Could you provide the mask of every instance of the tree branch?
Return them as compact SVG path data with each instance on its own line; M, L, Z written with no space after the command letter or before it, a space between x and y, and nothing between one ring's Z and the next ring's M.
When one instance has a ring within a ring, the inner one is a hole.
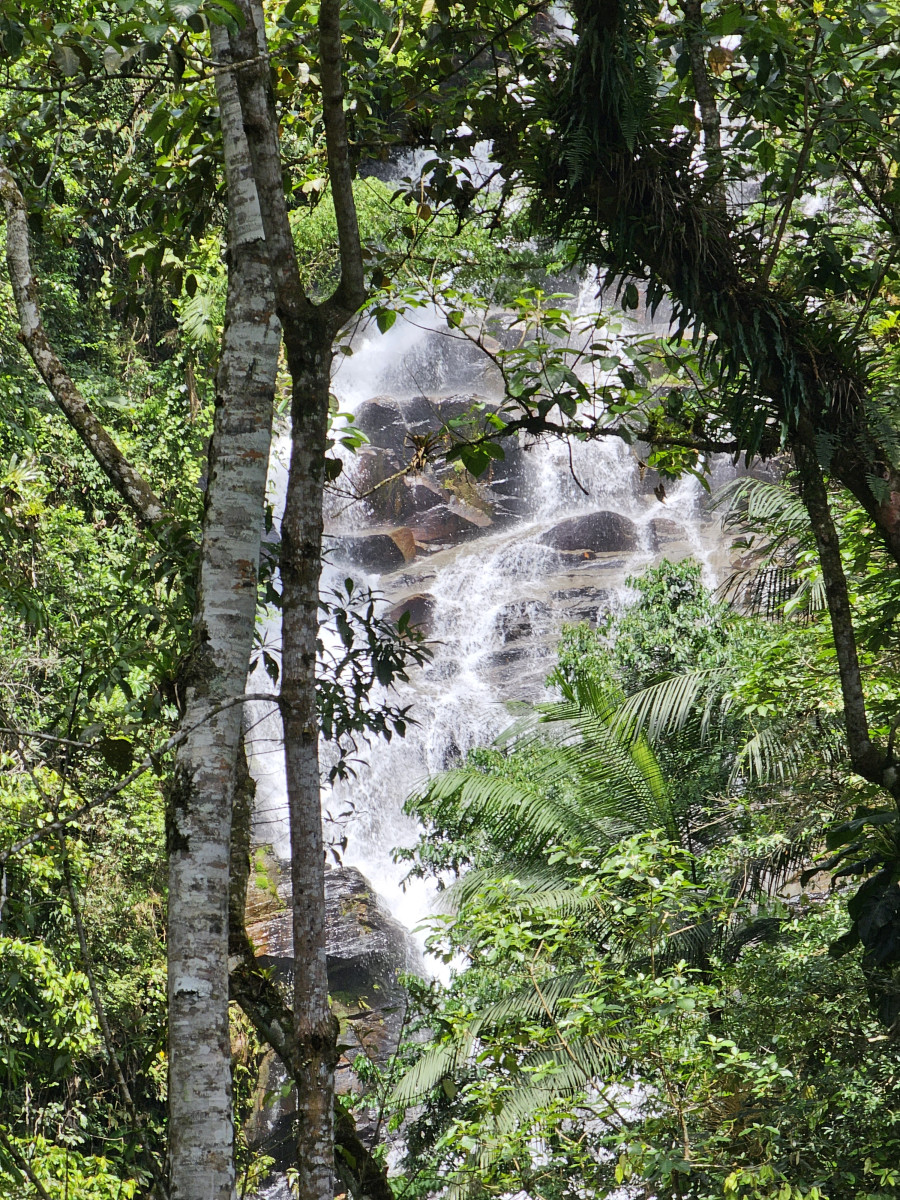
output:
M16 1165L20 1172L25 1175L37 1193L41 1200L51 1200L50 1195L33 1171L29 1162L9 1139L4 1130L0 1126L0 1144Z
M340 20L340 0L321 0L318 21L323 113L331 190L337 226L342 279L332 300L342 308L356 311L367 298L357 213L353 193L344 97Z
M89 801L73 813L49 822L0 852L0 868L13 856L44 837L75 823L92 810L104 803L123 790L149 770L156 768L163 756L183 743L198 726L236 704L252 701L279 703L279 696L267 693L248 693L228 700L209 709L198 722L180 730L161 745L149 753L139 765L115 785Z

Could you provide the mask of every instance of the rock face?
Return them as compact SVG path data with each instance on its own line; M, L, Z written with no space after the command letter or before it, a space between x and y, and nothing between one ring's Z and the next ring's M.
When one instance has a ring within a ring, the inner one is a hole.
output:
M590 553L631 552L638 548L639 540L636 526L632 521L616 512L600 511L575 517L562 521L543 534L540 539L541 543L564 552L586 551Z
M476 523L444 504L440 504L413 518L410 523L417 542L424 544L434 543L444 545L451 545L478 536L484 526Z
M684 526L675 521L665 518L655 518L649 522L651 539L654 544L654 548L661 547L673 542L684 540L687 534Z
M405 928L393 918L363 875L353 867L342 867L326 873L327 965L333 1008L341 1023L339 1041L342 1051L336 1071L336 1092L341 1095L365 1091L352 1064L360 1054L383 1066L397 1050L406 1014L407 996L398 979L399 974L424 972L418 948ZM292 1160L292 1131L295 1109L294 1096L285 1090L286 1072L273 1052L268 1053L261 1067L253 1113L244 1130L250 1147L274 1159L273 1172L286 1170ZM248 924L248 932L257 949L259 962L274 971L277 980L289 986L292 970L291 915L280 898L290 891L272 855L264 856L268 887L260 889L258 867L256 889L269 897L252 896L247 918L259 917ZM360 1137L371 1144L376 1134L377 1113L372 1112L367 1119L356 1119Z

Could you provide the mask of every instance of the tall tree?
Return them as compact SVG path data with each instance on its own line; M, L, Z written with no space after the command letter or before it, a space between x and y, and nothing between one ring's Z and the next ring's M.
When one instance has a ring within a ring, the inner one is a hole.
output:
M202 536L193 653L185 674L185 725L193 731L178 752L170 795L168 945L170 1080L170 1167L172 1196L189 1200L232 1197L234 1190L228 963L228 911L232 797L242 729L242 706L233 702L245 689L255 625L259 558L280 337L266 245L234 71L219 68L216 79L227 186L228 288L223 339L216 384L216 408ZM228 42L225 31L214 26L213 45L219 51Z
M316 304L303 289L287 213L275 107L264 40L264 13L260 0L241 0L242 27L231 35L230 61L236 68L262 218L271 255L272 274L291 381L291 453L282 532L282 603L283 667L281 693L291 844L294 959L294 1029L298 1099L298 1187L301 1200L329 1200L334 1191L334 1069L337 1058L337 1023L329 1004L325 943L324 853L321 817L315 674L327 427L331 370L336 335L366 299L360 237L353 193L345 114L339 0L322 0L318 20L319 64L330 183L339 236L340 280L328 299Z
M529 188L533 229L566 240L579 260L601 267L627 309L645 303L651 313L668 304L676 327L698 345L708 387L686 376L663 403L641 400L642 417L624 428L618 399L587 430L582 420L552 419L553 395L520 422L525 429L584 437L618 430L651 444L650 465L664 464L678 447L683 467L716 450L767 458L787 448L796 460L800 492L815 536L833 635L850 761L856 774L890 795L896 829L900 784L890 730L873 728L860 666L853 610L828 490L841 485L858 503L895 564L900 565L900 454L891 356L872 334L880 321L893 321L900 233L896 215L897 142L893 80L897 69L897 15L894 9L847 0L826 7L814 0L785 7L747 2L667 5L629 0L571 0L572 33L548 38L509 9L499 17L480 4L438 8L444 33L432 40L435 61L467 31L476 48L463 62L482 82L458 132L444 140L445 158L471 135L493 137L508 193ZM854 928L866 945L869 965L900 961L894 935L900 841L869 862L883 869L859 894ZM463 116L461 88L441 125L451 130Z
M216 75L227 186L229 284L216 388L216 408L200 543L192 651L176 684L182 699L182 731L169 798L169 882L168 927L170 1174L171 1195L188 1198L231 1197L234 1192L234 1148L229 1020L228 913L231 807L238 750L241 743L241 706L255 627L258 570L280 335L266 246L233 72L225 70ZM22 195L9 171L0 163L0 189L7 215L7 257L24 343L58 405L108 478L150 534L165 538L170 517L141 473L128 461L85 400L50 343L41 318L38 288L31 268L26 211Z

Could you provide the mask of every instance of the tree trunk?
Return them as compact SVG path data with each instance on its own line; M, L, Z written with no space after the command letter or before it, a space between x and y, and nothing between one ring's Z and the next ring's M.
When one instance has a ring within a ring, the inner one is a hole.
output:
M241 736L241 705L233 705L204 720L205 715L226 699L244 692L255 624L259 556L280 335L266 247L235 81L231 71L216 74L227 177L229 282L222 350L216 385L216 409L201 550L193 655L186 674L185 726L195 727L178 754L169 798L169 1119L170 1188L173 1200L231 1200L234 1193L233 1134L228 1007L228 914L231 811L236 760ZM213 44L217 52L228 36L214 25Z
M315 677L326 431L332 350L330 334L314 326L308 330L309 363L306 375L294 374L293 389L292 447L282 534L283 626L283 665L282 702L291 840L294 958L294 1037L300 1061L296 1079L298 1095L297 1161L299 1200L331 1200L334 1194L334 1069L336 1065L338 1024L329 1004L326 953L324 869Z
M854 628L852 607L841 555L839 538L833 520L826 487L816 453L814 431L810 422L802 417L800 431L793 441L793 450L799 478L801 497L809 517L821 565L844 703L844 722L853 769L863 778L892 790L891 780L885 777L887 762L885 752L871 741Z
M238 77L245 126L251 150L263 222L272 256L272 272L278 311L284 327L286 357L292 380L292 445L281 538L283 661L281 694L291 841L294 960L294 1074L298 1095L297 1167L299 1200L332 1200L334 1193L334 1069L337 1058L338 1023L330 1009L327 975L323 844L318 747L319 731L315 681L325 457L331 367L335 334L365 299L360 241L352 190L341 72L340 0L322 0L319 11L320 72L329 169L340 243L341 279L331 298L318 306L303 292L287 214L275 108L268 68L264 62L264 27L261 0L240 0L244 26L231 35L231 61L243 65Z

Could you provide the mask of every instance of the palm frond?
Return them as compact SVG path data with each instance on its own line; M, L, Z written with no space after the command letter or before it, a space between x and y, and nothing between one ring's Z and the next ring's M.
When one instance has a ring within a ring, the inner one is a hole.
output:
M442 1080L457 1071L471 1054L476 1040L476 1032L481 1022L475 1022L472 1030L464 1037L431 1045L405 1073L396 1085L392 1094L392 1101L401 1107L408 1107L416 1104L441 1084Z
M482 903L486 889L498 890L502 895L504 911L518 917L548 915L582 915L586 918L599 915L598 903L595 897L571 880L572 867L564 860L554 863L516 872L515 876L498 875L496 867L473 867L442 893L441 901L445 911L458 911L477 897Z
M649 742L653 742L668 734L681 732L700 710L701 730L704 737L708 734L717 705L721 705L723 688L727 675L725 668L706 668L671 676L632 694L620 705L615 720L615 727L625 729L632 728L637 732L644 732Z
M773 524L796 534L809 528L809 519L804 505L796 491L783 481L769 481L746 476L729 481L718 490L713 504L724 509L723 523L726 527L738 525Z
M498 743L511 749L509 772L504 774L504 762L489 770L470 763L435 777L407 803L411 810L426 814L437 825L479 834L513 863L522 866L546 864L546 847L567 844L607 847L636 832L662 828L677 836L667 784L651 746L639 732L613 722L615 708L608 698L596 694L585 705L570 697L540 708L539 727L518 725L514 740L508 730Z

